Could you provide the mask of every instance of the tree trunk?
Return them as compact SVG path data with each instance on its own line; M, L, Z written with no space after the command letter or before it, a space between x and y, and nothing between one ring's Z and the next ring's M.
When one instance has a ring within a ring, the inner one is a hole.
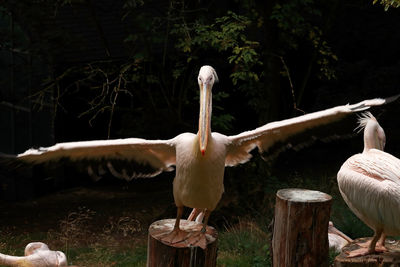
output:
M350 252L361 247L354 243L359 242L365 242L370 240L373 238L360 238L353 241L348 244L342 249L342 253L335 258L334 267L359 267L363 266L376 267L385 267L400 266L400 245L398 241L394 242L389 242L386 240L385 246L389 251L382 253L378 253L371 255L357 257L351 258L347 258L346 252Z
M148 241L147 263L147 267L185 266L202 267L200 266L211 267L216 266L217 252L217 232L213 227L207 226L206 232L207 236L207 248L204 250L199 247L187 247L182 245L182 242L175 244L166 244L161 241L159 235L165 233L172 231L176 219L165 219L152 223L149 228ZM193 221L180 220L180 229L187 231L199 231L199 224Z
M331 196L322 192L302 189L282 189L277 192L276 199L274 227L272 244L273 250L273 267L290 266L328 266L328 256L329 252L328 241L328 226L331 204Z

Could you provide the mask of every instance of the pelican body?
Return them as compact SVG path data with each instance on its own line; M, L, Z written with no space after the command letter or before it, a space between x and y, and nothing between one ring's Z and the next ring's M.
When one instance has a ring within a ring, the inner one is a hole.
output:
M361 244L362 248L350 253L350 257L370 254L377 252L385 251L385 239L386 235L400 235L400 159L397 158L383 151L385 144L385 135L384 131L372 114L368 113L360 119L360 126L364 128L364 149L362 153L354 155L347 160L341 167L338 173L337 178L340 192L343 198L351 210L366 224L374 231L374 236L372 240L369 244Z
M260 152L265 152L277 142L284 142L290 137L313 127L327 124L340 119L351 113L361 111L373 106L385 104L389 100L381 99L366 100L356 104L340 106L281 121L269 123L261 127L232 136L211 132L212 92L213 85L218 79L216 72L211 66L202 66L199 72L198 81L200 93L199 129L197 133L183 133L169 140L148 140L137 138L132 138L112 140L102 140L62 143L47 148L31 149L17 156L18 160L33 163L42 163L67 158L73 161L84 160L96 161L100 164L105 165L114 176L130 180L136 177L152 177L163 171L169 171L173 170L172 166L176 165L176 174L173 184L173 191L175 203L177 207L177 218L173 231L160 239L166 243L186 242L188 246L199 246L204 248L206 244L204 234L210 213L215 209L224 191L223 180L225 167L247 162L251 157L250 151L257 147ZM192 235L189 241L186 234L180 230L179 225L184 206L190 207L203 212L204 220L203 225L198 235ZM135 162L137 168L130 173L125 169L118 171L114 168L114 161ZM93 176L102 172L100 168L97 173L92 166L88 166L88 172ZM148 167L142 169L137 165L144 165ZM390 100L395 100L397 96Z
M41 242L32 242L27 245L25 249L25 256L13 256L2 254L0 252L0 265L22 267L20 266L33 267L56 267L67 266L67 259L64 253L60 251L54 251L50 250L48 246Z
M194 208L206 209L211 211L215 209L224 191L223 181L225 165L225 159L227 152L227 146L225 137L217 133L212 133L207 146L207 150L202 153L198 148L199 139L197 135L187 133L177 136L178 141L176 148L177 153L176 176L173 183L173 188L175 203L179 206L184 206Z

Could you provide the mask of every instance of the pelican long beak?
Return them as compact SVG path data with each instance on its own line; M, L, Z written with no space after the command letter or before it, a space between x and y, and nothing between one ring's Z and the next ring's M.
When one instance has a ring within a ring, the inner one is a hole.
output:
M347 241L348 242L352 242L353 240L345 234L332 225L329 225L328 229L328 233L336 234L337 235L341 237Z
M207 83L200 83L200 104L199 127L199 144L202 155L204 155L207 147L209 137L211 133L210 127L211 121L212 98L211 89L213 88Z

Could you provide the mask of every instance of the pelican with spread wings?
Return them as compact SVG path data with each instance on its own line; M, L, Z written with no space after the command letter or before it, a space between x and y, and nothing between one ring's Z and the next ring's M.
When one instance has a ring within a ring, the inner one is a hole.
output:
M316 126L327 124L340 119L350 113L361 111L373 106L385 104L388 100L382 99L366 100L356 104L339 106L325 110L281 121L272 122L253 130L244 132L237 135L229 136L211 131L212 87L218 79L216 72L211 66L202 66L198 76L198 82L200 89L200 105L199 128L197 133L183 133L169 140L149 140L134 138L111 140L60 143L47 148L31 149L16 156L20 160L32 163L43 163L64 158L68 158L73 161L88 160L97 160L105 164L113 174L129 179L136 177L152 177L163 171L173 171L172 165L176 167L176 174L173 184L173 192L175 203L177 207L177 218L172 231L161 238L164 243L173 243L184 242L188 245L198 246L205 248L207 243L205 232L210 214L216 207L224 191L223 179L225 167L247 162L251 157L250 152L257 147L260 152L265 152L277 142L283 142L289 137ZM179 226L184 206L204 211L204 220L201 229L194 234L185 233ZM126 171L116 172L110 162L114 160L126 160L134 162L139 165L146 165L145 172L139 170L130 175Z

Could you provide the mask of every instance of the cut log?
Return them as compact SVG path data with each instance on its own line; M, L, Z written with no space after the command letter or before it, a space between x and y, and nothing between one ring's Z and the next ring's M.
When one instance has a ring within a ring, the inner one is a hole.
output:
M347 258L347 253L360 248L355 242L366 242L372 239L371 237L363 237L365 238L360 238L353 241L348 244L343 248L341 253L335 258L334 267L357 267L361 266L378 267L385 267L400 266L400 246L399 241L392 241L387 239L385 243L385 247L389 250L387 252L351 258Z
M174 244L167 244L161 241L162 234L171 232L175 223L175 219L166 219L157 221L151 224L149 228L148 241L147 264L148 267L173 266L194 266L199 267L203 266L210 267L216 266L217 252L217 239L218 235L216 229L210 226L207 226L206 231L207 245L205 250L199 247L189 247L185 242L181 242ZM193 221L181 220L180 223L180 228L188 232L199 231L199 224Z
M273 255L273 267L294 266L328 266L328 256L329 252L328 237L328 226L331 204L332 199L330 195L317 191L302 189L291 188L279 190L276 195L276 200L274 226L272 243Z

